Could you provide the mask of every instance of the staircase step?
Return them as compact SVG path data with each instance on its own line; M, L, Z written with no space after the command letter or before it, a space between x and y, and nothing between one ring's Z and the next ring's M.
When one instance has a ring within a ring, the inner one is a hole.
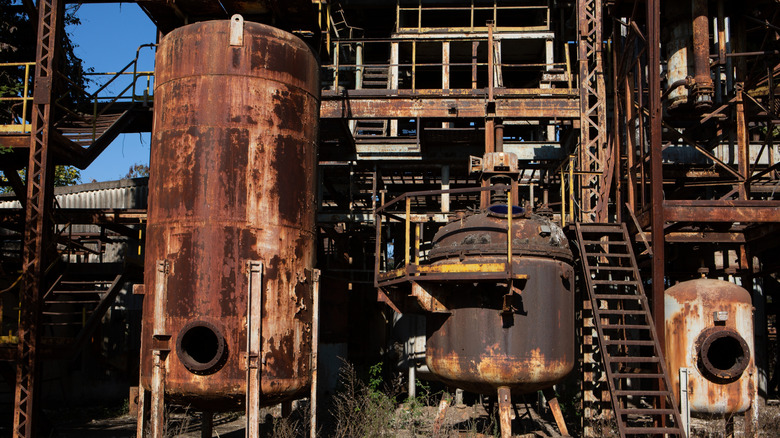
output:
M627 267L607 266L600 266L596 267L592 267L589 272L600 271L622 271L633 272L634 268L632 267Z
M681 429L675 428L648 427L627 427L624 431L624 435L654 435L667 434L679 436L683 436Z
M670 415L674 413L674 410L670 409L642 408L621 408L615 410L617 415L646 415L651 416L666 415Z
M638 315L647 316L647 312L644 310L633 310L611 309L598 309L598 316L613 315Z
M661 379L664 375L656 372L639 372L637 373L612 373L612 377L615 379Z
M580 230L582 234L588 233L611 234L623 234L623 226L616 224L578 224Z
M619 258L630 258L631 256L630 254L622 253L599 253L585 252L584 255L588 257L598 257Z
M594 293L593 296L595 299L604 300L642 300L646 299L642 296L637 294L604 294Z
M601 327L606 330L621 330L625 329L646 330L650 330L650 325L630 324L612 324L606 325L602 324Z
M628 246L628 243L624 241L617 241L611 240L613 241L589 240L583 240L582 243L589 245L612 245L626 247Z
M636 280L599 280L591 279L591 283L595 285L637 285L640 283Z
M605 345L620 345L643 346L654 346L656 341L648 340L605 340Z
M617 390L612 392L613 394L620 397L635 396L646 396L651 397L668 396L672 394L668 391L658 390Z
M617 357L613 356L605 357L605 359L611 363L637 363L635 362L644 363L655 363L660 362L660 358L656 356L650 357L624 356Z

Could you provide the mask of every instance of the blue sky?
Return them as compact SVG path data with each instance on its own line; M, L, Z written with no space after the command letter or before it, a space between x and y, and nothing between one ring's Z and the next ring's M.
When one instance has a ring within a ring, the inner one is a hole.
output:
M75 14L81 19L81 25L71 26L68 30L77 46L76 53L84 62L85 67L91 67L96 72L117 72L135 58L137 48L143 44L154 43L156 38L156 27L135 3L124 4L83 4ZM149 164L150 138L148 134L125 134L120 136L86 169L82 171L82 182L116 180L126 175L131 165L137 163ZM138 70L152 71L154 67L153 51L146 47L140 53ZM103 77L97 77L96 81L104 81Z

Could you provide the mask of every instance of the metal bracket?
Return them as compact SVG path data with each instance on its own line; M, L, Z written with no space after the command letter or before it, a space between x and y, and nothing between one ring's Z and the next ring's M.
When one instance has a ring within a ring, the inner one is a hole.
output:
M230 30L229 32L230 46L243 46L244 20L240 14L236 14L231 17L230 22Z

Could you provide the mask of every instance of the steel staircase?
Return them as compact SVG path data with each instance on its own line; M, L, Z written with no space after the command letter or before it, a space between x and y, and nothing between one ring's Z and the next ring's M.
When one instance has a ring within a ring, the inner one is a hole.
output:
M90 337L108 309L114 302L124 283L125 267L120 263L71 263L61 267L52 284L44 296L42 309L43 342L51 347L50 351L53 356L69 356L75 354Z
M358 140L362 138L385 137L389 136L388 129L388 120L384 119L359 119L355 121L353 133L354 138ZM362 87L365 89L389 89L389 67L383 66L371 66L363 68L363 76Z
M621 437L641 435L646 436L685 436L658 339L626 228L623 224L576 223L575 227L583 273L591 304L600 349L616 421Z

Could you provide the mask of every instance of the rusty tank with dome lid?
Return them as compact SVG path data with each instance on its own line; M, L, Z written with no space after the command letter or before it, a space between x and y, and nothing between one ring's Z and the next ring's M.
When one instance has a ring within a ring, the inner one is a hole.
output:
M514 206L510 218L508 204L495 204L478 213L463 215L439 229L434 237L428 258L430 265L445 269L449 265L478 265L485 266L506 263L508 274L506 280L451 282L447 284L446 303L448 313L427 313L427 336L426 359L429 370L445 383L477 393L495 393L496 388L507 387L514 393L526 393L549 387L562 380L573 368L575 362L574 327L574 274L569 243L561 228L545 216Z

